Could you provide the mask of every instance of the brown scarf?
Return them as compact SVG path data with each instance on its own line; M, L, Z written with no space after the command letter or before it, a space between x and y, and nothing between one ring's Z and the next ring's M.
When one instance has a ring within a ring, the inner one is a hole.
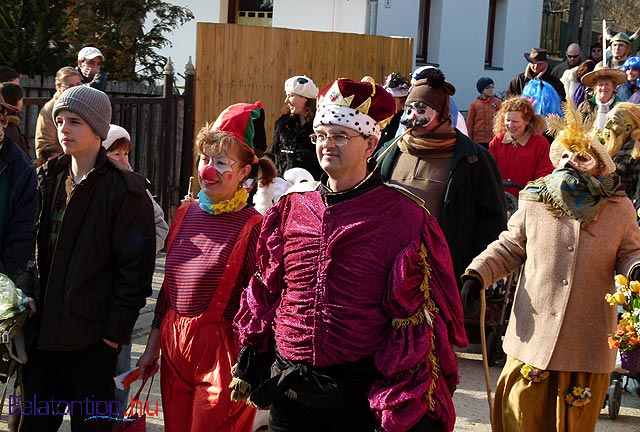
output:
M452 157L457 139L457 135L451 123L451 119L448 119L441 124L432 132L423 135L419 137L415 137L410 133L404 135L397 145L402 152L418 157L441 158Z

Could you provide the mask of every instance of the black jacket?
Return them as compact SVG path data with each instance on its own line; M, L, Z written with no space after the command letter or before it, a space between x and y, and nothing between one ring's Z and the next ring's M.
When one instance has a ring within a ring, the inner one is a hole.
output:
M19 272L27 267L27 262L33 257L34 245L34 225L37 203L37 185L35 168L25 153L9 137L5 136L4 143L0 149L0 273L5 273L15 282Z
M454 270L459 285L461 284L460 277L464 272L469 263L506 229L507 216L502 181L498 167L488 151L457 130L457 139L454 157L448 179L439 222L449 246L453 262ZM399 150L396 145L381 162L380 169L384 180L389 181ZM380 152L384 151L391 144L387 142Z
M273 139L267 155L275 164L279 175L282 176L285 171L291 168L297 167L306 169L313 176L315 180L319 180L323 172L320 166L317 158L315 145L311 142L309 135L313 133L312 121L308 121L304 125L300 125L300 121L298 117L285 114L276 120Z
M38 313L29 328L28 339L37 340L38 349L54 351L80 350L99 342L103 337L121 344L129 343L133 327L148 296L152 294L151 285L155 261L155 229L152 203L146 194L144 178L138 174L118 169L106 156L105 150L101 148L94 168L75 188L64 212L55 245L50 244L54 201L58 188L64 188L71 158L66 154L50 161L38 171L38 180L42 203L37 229L36 264L37 275L34 293L38 307Z

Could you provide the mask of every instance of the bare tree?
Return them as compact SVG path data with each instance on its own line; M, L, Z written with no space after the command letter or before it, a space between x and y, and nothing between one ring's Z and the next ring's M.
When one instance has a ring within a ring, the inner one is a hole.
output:
M612 31L616 33L622 31L629 31L633 34L640 25L640 11L637 0L595 0L594 15L596 22L601 22L602 19L606 19Z

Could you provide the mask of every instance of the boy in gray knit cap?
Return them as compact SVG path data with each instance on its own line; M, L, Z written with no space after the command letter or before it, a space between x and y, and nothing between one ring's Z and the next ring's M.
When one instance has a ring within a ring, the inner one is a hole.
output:
M33 410L23 409L23 431L58 431L64 412L71 413L71 426L74 431L111 431L111 418L118 416L124 408L114 402L114 370L120 346L129 343L133 326L151 291L151 282L155 260L155 231L152 205L146 195L144 178L135 173L122 170L110 162L100 142L107 137L111 115L111 105L107 94L89 87L80 86L66 90L55 103L53 113L59 139L65 154L49 161L40 169L38 182L42 205L38 223L36 254L37 270L35 287L31 295L36 299L37 311L35 317L28 323L29 361L24 369L25 402L34 403ZM45 405L49 408L44 412L39 408Z

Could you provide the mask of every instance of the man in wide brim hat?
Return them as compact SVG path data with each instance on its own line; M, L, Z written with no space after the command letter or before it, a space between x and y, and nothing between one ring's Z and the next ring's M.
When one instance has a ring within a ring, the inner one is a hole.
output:
M599 79L606 78L610 79L613 83L615 88L616 87L626 82L626 75L624 71L617 69L610 68L606 67L597 67L593 71L586 74L582 77L581 82L589 87L594 87Z
M547 50L543 48L532 48L530 53L524 53L525 59L530 63L536 64L540 63L547 62L548 59L547 54Z

